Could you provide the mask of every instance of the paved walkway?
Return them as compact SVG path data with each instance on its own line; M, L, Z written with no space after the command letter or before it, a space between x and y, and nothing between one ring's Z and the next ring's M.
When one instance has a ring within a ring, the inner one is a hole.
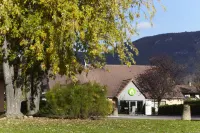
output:
M108 116L109 119L148 119L163 120L181 120L181 116L153 116L139 115L135 116L137 115L120 115L118 116ZM192 116L192 120L200 120L200 116Z

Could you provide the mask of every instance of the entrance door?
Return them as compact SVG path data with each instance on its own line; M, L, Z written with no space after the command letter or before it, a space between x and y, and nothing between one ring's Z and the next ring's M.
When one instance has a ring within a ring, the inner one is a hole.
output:
M136 109L136 101L130 101L130 105L129 110L130 108L129 112L131 113L135 113Z
M137 104L137 113L142 113L143 105L143 101L138 101Z

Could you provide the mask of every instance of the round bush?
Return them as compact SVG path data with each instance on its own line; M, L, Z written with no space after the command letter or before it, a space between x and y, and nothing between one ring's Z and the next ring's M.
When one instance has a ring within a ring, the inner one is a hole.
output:
M102 86L97 83L86 83L84 84L71 84L64 86L57 84L49 91L46 93L46 97L48 105L48 110L42 109L46 113L59 116L63 117L74 118L85 118L94 117L105 116L111 113L112 111L112 102L109 101L106 97L106 87Z

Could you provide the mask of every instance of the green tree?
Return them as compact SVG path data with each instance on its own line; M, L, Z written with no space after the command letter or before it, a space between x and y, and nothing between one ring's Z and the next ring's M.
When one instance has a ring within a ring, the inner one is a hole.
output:
M73 77L78 72L83 69L77 56L77 52L83 52L85 60L95 67L102 67L104 59L104 54L114 49L119 56L122 63L129 65L134 62L133 53L137 54L138 52L136 48L130 43L130 35L128 38L128 34L136 34L136 28L130 24L136 22L141 15L141 9L146 11L149 13L143 15L146 19L150 19L154 16L155 10L153 0L110 0L112 1L104 0L22 0L0 0L0 45L1 55L3 59L3 73L6 86L7 108L6 115L12 117L21 116L20 110L22 90L23 89L27 70L35 64L39 64L42 70L49 71L53 74L58 73Z

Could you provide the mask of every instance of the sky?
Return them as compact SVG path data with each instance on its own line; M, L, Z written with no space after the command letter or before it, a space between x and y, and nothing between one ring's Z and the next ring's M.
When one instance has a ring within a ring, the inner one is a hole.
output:
M133 36L132 39L133 41L146 36L150 36L165 33L172 33L183 32L188 31L186 32L195 31L200 31L200 0L161 0L162 5L164 5L166 9L166 11L163 9L161 5L157 2L155 2L155 6L157 11L152 21L153 25L153 27L151 27L151 25L147 20L143 19L139 20L138 28L139 36Z

